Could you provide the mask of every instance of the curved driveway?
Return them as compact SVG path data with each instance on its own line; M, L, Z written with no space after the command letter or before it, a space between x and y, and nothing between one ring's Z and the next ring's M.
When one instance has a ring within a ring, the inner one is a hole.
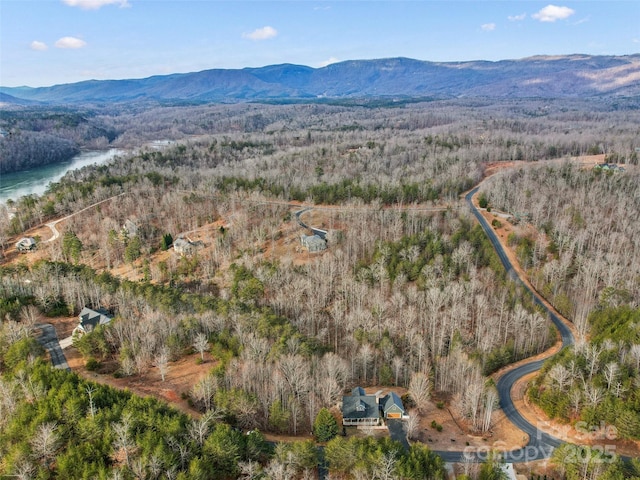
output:
M540 369L546 359L542 359L526 363L509 371L500 377L497 384L500 406L508 419L517 427L529 435L529 442L525 447L505 452L502 455L505 461L511 463L523 462L548 458L556 447L564 442L540 430L525 419L514 405L511 395L511 391L515 382L524 376ZM567 325L562 322L554 312L550 310L542 300L518 275L502 246L495 232L473 204L471 199L477 192L479 187L474 187L464 198L488 237L508 274L515 281L531 296L535 304L543 308L560 333L563 348L574 343L573 334ZM479 452L471 449L467 452L459 451L436 451L444 460L450 462L459 462L467 460L483 461L490 450Z
M70 218L78 214L101 204L118 197L125 195L128 192L124 192L119 194L100 201L95 203L75 212L64 217L45 224L52 232L52 237L42 243L52 242L60 237L60 233L57 229L56 225L61 222Z

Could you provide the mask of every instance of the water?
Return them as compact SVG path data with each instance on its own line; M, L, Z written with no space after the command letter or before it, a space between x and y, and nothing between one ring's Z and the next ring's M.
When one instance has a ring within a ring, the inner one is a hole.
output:
M46 190L50 183L59 181L68 171L81 168L88 165L104 163L126 152L118 149L109 149L111 150L93 151L87 151L79 154L67 162L48 165L29 170L4 174L0 175L0 203L4 203L9 199L17 200L19 197L31 194L42 195Z

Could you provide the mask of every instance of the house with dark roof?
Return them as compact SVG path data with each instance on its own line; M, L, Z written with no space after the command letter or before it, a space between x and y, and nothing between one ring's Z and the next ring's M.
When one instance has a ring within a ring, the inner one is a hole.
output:
M106 309L101 309L94 310L84 306L79 316L79 324L73 331L72 336L89 333L99 325L107 325L113 318Z
M406 412L401 399L395 392L389 392L388 394L380 399L380 407L382 411L383 415L385 419L394 419L392 418L400 419L404 416Z
M351 395L343 396L342 408L343 426L376 426L380 424L380 411L376 395L367 395L362 387L357 387L352 390Z

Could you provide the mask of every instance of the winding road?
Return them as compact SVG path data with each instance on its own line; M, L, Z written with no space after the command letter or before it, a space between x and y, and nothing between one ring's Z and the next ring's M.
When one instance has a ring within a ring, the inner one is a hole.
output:
M500 377L497 383L500 405L507 418L517 427L529 435L529 442L521 448L505 452L501 455L506 462L514 463L538 460L550 457L554 449L565 442L540 430L529 422L516 408L511 395L511 391L515 383L523 377L540 369L546 359L531 361L510 370ZM570 328L552 311L538 294L531 289L514 268L495 232L475 206L472 201L473 196L478 192L478 186L467 193L465 199L493 246L509 276L531 295L535 304L543 308L560 333L563 348L573 344L574 338ZM482 461L488 452L456 451L437 451L447 462L459 462L467 460Z

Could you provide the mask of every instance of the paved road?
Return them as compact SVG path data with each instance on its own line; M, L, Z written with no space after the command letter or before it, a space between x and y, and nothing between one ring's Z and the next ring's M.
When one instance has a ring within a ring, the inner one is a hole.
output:
M55 329L51 324L37 324L35 327L41 330L41 334L36 340L49 352L54 368L70 370L70 369L60 345Z
M525 447L506 452L502 455L506 462L513 463L523 462L548 458L556 447L562 444L562 441L540 430L526 420L515 407L511 395L511 391L515 382L524 376L540 369L545 360L538 360L524 364L504 374L497 383L500 405L506 416L514 425L529 435L529 442ZM466 195L466 201L491 242L505 269L513 280L519 283L527 293L532 296L534 302L545 310L561 335L563 348L574 343L573 333L545 304L539 296L526 285L518 275L502 246L496 234L489 224L472 203L472 198L478 190L477 186ZM480 461L485 460L488 450L483 452L445 451L436 451L446 462L459 462L467 460Z
M467 194L465 198L473 213L478 220L493 246L501 261L505 269L511 276L517 282L521 285L532 298L535 304L543 308L560 333L563 347L574 344L574 337L569 327L563 322L558 317L554 312L549 309L540 296L536 293L526 284L522 280L515 271L496 234L486 220L472 203L472 198L480 187L476 187Z
M555 447L562 445L562 441L538 429L524 418L516 408L511 397L511 390L516 381L522 377L541 368L545 360L537 360L522 365L506 373L498 380L497 387L501 406L507 418L516 426L529 435L529 443L524 447L503 453L504 460L509 463L516 463L542 459L550 457ZM491 242L505 269L514 281L518 282L528 294L532 296L534 302L545 310L561 335L563 348L572 344L574 340L571 330L549 309L538 295L534 292L521 280L509 259L493 229L472 203L471 199L478 190L477 186L464 197ZM489 453L489 447L482 452L470 447L469 451L436 451L446 462L457 463L467 461L484 461Z
M294 214L296 218L297 222L302 228L309 229L311 228L301 220L300 216L304 213L308 211L312 210L313 207L307 207L303 209L298 211Z

